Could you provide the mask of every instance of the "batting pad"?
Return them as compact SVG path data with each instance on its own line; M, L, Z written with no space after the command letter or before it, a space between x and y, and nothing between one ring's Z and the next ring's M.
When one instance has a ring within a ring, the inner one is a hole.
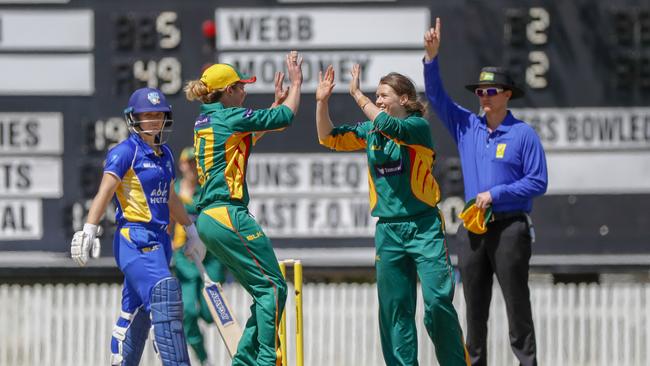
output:
M183 314L183 306L180 286L177 279L169 277L158 282L153 288L151 298L151 317L155 339L155 344L159 355L164 366L189 366L189 357L182 324Z

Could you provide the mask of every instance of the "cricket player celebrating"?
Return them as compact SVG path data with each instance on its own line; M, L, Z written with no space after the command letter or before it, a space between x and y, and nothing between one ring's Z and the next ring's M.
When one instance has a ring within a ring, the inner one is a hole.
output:
M289 126L298 109L302 79L301 59L296 51L292 51L286 58L288 73L291 84L287 94L281 88L282 77L276 76L276 101L272 108L256 110L242 107L246 96L245 85L254 82L255 78L242 74L229 64L215 64L205 70L199 80L190 81L185 88L187 100L201 100L200 113L194 126L194 143L199 179L202 189L198 205L200 212L197 222L199 235L208 248L228 269L253 298L251 312L231 365L249 365L270 366L279 364L283 356L279 350L278 329L287 294L287 287L269 239L248 211L247 205L249 201L246 179L247 162L255 139L265 131L280 129Z
M111 364L125 366L138 365L140 360L149 331L153 325L154 345L164 366L190 365L182 324L183 309L179 282L170 274L169 265L172 253L171 243L167 228L170 216L185 227L188 238L184 248L187 254L203 258L205 251L195 228L173 188L174 180L174 165L172 152L164 142L164 135L172 123L171 107L158 89L142 88L133 92L124 113L131 136L108 152L102 180L98 192L93 201L83 230L75 233L71 243L71 256L81 266L86 265L91 249L95 258L99 253L99 242L96 238L99 222L111 198L115 201L117 208L116 216L117 228L113 244L114 257L125 278L122 293L121 313L114 328L111 343Z
M440 199L439 187L432 173L435 157L429 124L424 118L425 106L418 100L414 83L402 74L391 73L381 78L376 93L375 104L359 90L360 68L358 64L353 67L349 91L368 120L354 125L334 127L329 115L328 101L334 87L334 70L330 64L323 76L321 71L316 95L316 117L318 137L321 144L337 151L366 150L368 160L371 214L379 218L376 228L376 268L379 305L380 336L385 364L391 366L417 366L417 334L415 321L417 278L420 278L425 306L424 322L428 333L434 343L438 361L442 365L469 365L457 316L452 303L454 288L453 274L446 247L443 219L437 205Z
M207 323L214 322L208 306L200 293L204 287L202 276L193 259L186 256L183 249L187 236L180 224L176 223L173 234L172 243L174 250L173 258L174 266L174 272L180 283L182 290L184 313L183 325L188 344L194 351L202 366L211 366L205 346L204 338L198 323L199 317ZM181 199L188 214L196 216L198 212L195 204L200 195L200 187L198 181L195 156L193 147L186 147L182 151L178 160L178 166L182 176L176 180L174 187L178 197ZM225 279L225 268L211 253L207 253L203 261L203 265L212 280L222 283Z

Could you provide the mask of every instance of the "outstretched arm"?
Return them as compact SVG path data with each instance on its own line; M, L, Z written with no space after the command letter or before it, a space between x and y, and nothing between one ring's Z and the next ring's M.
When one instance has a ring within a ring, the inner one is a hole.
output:
M289 87L285 88L283 87L283 83L285 75L284 72L276 72L274 78L274 97L275 95L274 101L269 108L274 108L282 104L287 97L289 91ZM258 131L253 134L253 144L256 144L259 139L265 135L267 131ZM286 128L282 128L274 131L281 131Z
M445 91L439 72L438 57L441 38L441 23L440 18L436 18L436 26L425 32L424 39L424 47L425 51L424 62L424 69L425 91L427 98L438 117L449 131L456 142L459 142L460 137L469 126L472 113L466 109L454 103Z
M326 70L324 76L322 71L319 71L319 83L316 92L316 118L317 130L319 141L324 141L330 134L334 127L329 114L329 109L328 102L335 86L334 79L334 70L332 65L329 65Z

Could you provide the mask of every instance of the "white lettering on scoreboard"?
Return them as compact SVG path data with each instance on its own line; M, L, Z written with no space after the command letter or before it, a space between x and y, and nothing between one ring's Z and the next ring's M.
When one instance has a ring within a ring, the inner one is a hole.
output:
M335 48L344 49L389 47L387 48L422 48L422 39L424 32L430 25L430 11L425 7L360 8L332 7L331 8L221 8L216 10L217 38L217 47L218 51L261 49L328 49Z
M55 112L49 113L17 113L0 113L0 152L4 154L63 154L63 117L62 113Z
M91 51L94 47L94 15L92 10L78 10L0 10L0 50L5 51L19 50L36 51Z
M263 228L266 234L273 238L328 237L373 237L376 219L370 217L368 200L367 196L347 197L313 197L309 198L298 195L288 197L264 198L255 198L250 200L249 209Z
M0 95L81 95L85 96L94 94L94 59L92 54L63 54L59 55L51 54L28 55L24 54L0 54Z
M0 199L0 241L19 240L38 240L42 238L43 229L42 228L42 205L41 201L36 199L18 200L14 200Z
M61 198L63 194L62 183L62 163L61 158L43 157L0 157L0 197L30 197L53 198Z
M368 194L367 162L364 154L338 153L324 154L252 154L247 169L247 182L250 193L256 196L286 194L301 194L305 195L316 194L320 195L327 194L333 195L348 194Z
M561 150L600 150L624 150L637 149L650 150L650 108L541 108L539 109L517 109L512 111L514 115L532 125L536 130L541 139L546 151Z
M375 219L370 216L368 194L368 176L366 158L364 154L354 153L314 153L302 154L293 153L289 154L253 154L248 165L247 181L251 197L249 208L269 237L371 237L374 232Z
M561 108L515 109L512 114L533 126L539 135L546 152L549 179L548 194L650 194L650 108L636 108Z
M424 91L424 85L422 67L422 50L415 51L346 51L326 52L322 51L308 52L303 53L303 80L302 91L307 92L314 92L318 84L318 73L329 65L333 65L335 70L335 93L349 93L348 88L352 66L357 63L361 65L360 86L364 92L375 92L380 78L391 71L396 70L412 79L419 91ZM245 87L248 93L274 93L274 75L276 71L285 71L285 60L286 52L224 52L219 54L219 62L231 64L244 73L256 76L258 81Z

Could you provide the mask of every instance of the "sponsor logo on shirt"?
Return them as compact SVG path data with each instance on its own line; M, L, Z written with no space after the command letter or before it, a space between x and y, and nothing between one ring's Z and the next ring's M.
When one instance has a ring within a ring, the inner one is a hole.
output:
M149 200L151 204L167 204L168 200L168 186L166 181L163 185L163 182L159 182L158 188L151 191L151 192L149 196Z
M245 236L248 241L251 241L261 237L265 235L260 231L257 232L257 233Z
M152 162L148 161L144 161L142 164L142 167L145 168L149 169L150 168L156 168L156 164Z
M252 108L248 108L244 114L244 118L248 118L253 115L253 110Z
M378 177L400 175L403 171L403 164L402 159L395 161L390 161L384 164L380 165L374 165L375 172Z
M206 115L202 114L198 116L196 121L195 122L195 127L201 127L206 125L209 124L209 117Z

